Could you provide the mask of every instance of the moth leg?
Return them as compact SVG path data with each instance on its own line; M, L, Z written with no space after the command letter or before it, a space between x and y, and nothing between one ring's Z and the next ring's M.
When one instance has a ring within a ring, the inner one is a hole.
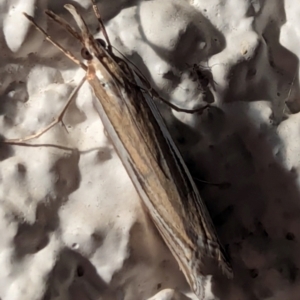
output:
M135 69L134 72L142 82L143 84L148 85L149 88L144 88L140 86L136 83L130 83L134 85L134 86L138 88L142 91L148 93L152 98L156 98L164 103L173 109L179 112L191 113L191 114L195 113L199 113L200 114L206 109L210 107L211 106L207 104L202 107L193 109L187 109L179 107L176 105L172 103L171 103L159 95L156 90L152 88L151 84L149 82L145 77L145 76L140 74L140 70L138 73ZM138 68L133 64L135 68L139 69Z
M76 58L73 54L58 43L52 39L52 37L42 28L34 21L33 17L32 17L25 13L23 13L26 18L34 25L34 27L44 35L47 41L48 40L50 42L62 52L70 59L76 64L86 71L87 70L87 66Z
M173 109L179 112L183 112L191 114L197 113L202 114L204 110L205 110L211 106L208 104L204 105L203 107L192 109L186 109L179 107L176 105L166 100L157 94L158 95L153 95L153 97L158 99Z
M72 92L67 101L65 105L58 116L55 119L55 120L45 127L39 131L35 133L24 138L12 139L5 139L1 141L2 143L11 144L16 144L30 140L39 137L45 133L53 127L60 122L61 122L65 128L65 126L63 122L63 117L68 108L72 102L76 97L78 91L86 80L86 76L85 78L84 76L78 85Z
M147 93L152 97L158 99L173 109L179 112L183 112L192 114L197 113L201 113L211 105L206 105L202 107L194 109L186 109L179 107L176 105L171 103L160 96L158 94L152 87L150 83L149 82L136 65L124 56L119 50L114 47L113 47L123 58L123 60L126 64L125 60L126 61L134 67L134 72L142 82L144 84L149 87L147 89L139 86L139 85L133 82L129 82L132 84L136 87L143 91ZM90 1L94 2L94 0Z
M227 189L231 187L231 183L226 181L218 183L214 182L211 182L199 179L195 177L193 177L194 180L201 183L212 186L215 186L219 188L220 189Z
M158 94L155 90L151 88L152 89L147 90L135 84L137 88L138 87L141 90L148 93L151 97L156 98L164 103L173 109L179 112L191 113L191 114L195 113L199 113L199 114L203 113L204 110L210 107L209 103L199 108L191 109L187 109L179 107L176 105L170 102L158 95Z
M78 40L81 44L85 44L84 43L82 36L67 22L64 19L57 15L53 12L49 10L45 10L45 14L55 22L58 24L70 34Z

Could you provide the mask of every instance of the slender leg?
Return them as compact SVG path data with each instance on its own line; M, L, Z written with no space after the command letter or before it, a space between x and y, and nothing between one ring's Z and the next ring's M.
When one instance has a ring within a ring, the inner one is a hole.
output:
M37 138L45 133L53 127L60 122L64 125L63 121L63 117L68 108L72 102L76 97L77 93L85 81L86 79L84 76L83 78L78 85L73 91L69 97L67 102L63 108L60 113L55 119L54 121L50 123L50 124L39 131L38 132L26 137L17 139L6 139L0 142L10 144L15 144L27 141L33 139Z

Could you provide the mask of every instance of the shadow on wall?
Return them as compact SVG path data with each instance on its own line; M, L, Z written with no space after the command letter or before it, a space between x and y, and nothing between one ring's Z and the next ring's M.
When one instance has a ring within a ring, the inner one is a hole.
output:
M254 17L253 29L257 34L257 41L252 56L245 53L244 58L239 62L233 65L227 72L227 78L229 85L224 92L223 97L223 102L267 100L272 98L274 113L280 121L286 104L292 113L297 113L300 109L300 98L298 74L299 62L297 56L280 44L280 32L281 28L286 22L286 17L284 5L284 1L280 0L275 1L263 1L261 9L256 14L253 10L248 12L248 17Z
M277 127L281 120L286 100L291 113L299 112L299 93L298 74L299 60L294 54L282 46L279 41L281 27L286 21L283 0L277 0L276 4L265 1L258 15L269 9L269 5L276 9L276 18L270 18L261 32L257 32L259 39L253 56L232 66L228 73L229 86L224 94L223 103L220 108L214 107L208 108L202 115L193 117L193 127L183 123L174 117L168 122L168 126L194 178L215 183L229 182L230 185L222 189L212 185L196 182L212 216L222 241L231 256L235 278L231 283L220 275L216 276L213 287L215 295L225 299L235 299L234 290L240 290L246 299L258 299L274 297L280 292L284 292L287 299L293 299L292 289L299 283L299 257L300 247L297 242L300 232L300 196L295 169L287 170L284 164L285 146L277 132ZM258 28L256 23L253 27ZM281 112L277 111L280 106Z
M78 300L99 299L101 298L109 300L120 299L116 292L112 291L100 276L99 276L97 271L90 261L79 253L69 249L64 249L59 255L57 259L56 264L49 276L48 283L48 289L45 294L44 300L49 300L57 297L69 294L71 299Z
M199 190L207 205L220 236L221 240L231 256L235 278L230 282L220 276L216 278L214 286L216 295L224 299L232 299L236 296L229 292L238 289L248 298L259 299L275 296L279 288L287 292L299 281L299 259L300 245L296 242L299 236L300 220L300 197L295 170L287 170L283 165L284 145L277 133L277 126L271 123L266 119L257 124L253 120L253 113L250 108L253 103L233 103L227 105L223 112L218 108L212 107L203 114L202 121L195 130L174 119L170 129L194 178L215 183L229 182L230 185L223 189L207 184L198 184ZM216 129L209 131L208 127Z

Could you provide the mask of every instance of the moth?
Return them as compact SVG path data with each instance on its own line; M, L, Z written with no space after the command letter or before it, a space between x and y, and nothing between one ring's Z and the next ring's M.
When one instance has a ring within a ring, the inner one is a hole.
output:
M45 11L47 15L80 42L82 46L81 54L84 61L79 60L71 53L56 42L37 24L31 16L24 14L35 27L45 35L46 39L55 45L80 67L86 71L86 75L72 94L58 118L43 130L24 139L6 140L7 143L16 143L37 137L63 119L63 115L83 82L87 80L94 94L94 105L100 117L113 145L159 233L177 261L192 290L200 300L204 298L204 283L202 269L203 263L208 256L216 261L222 270L228 277L232 277L232 270L225 252L219 240L214 226L204 203L178 149L173 140L152 97L158 97L163 101L156 92L150 89L144 76L131 64L124 58L115 55L95 1L91 0L94 11L105 40L95 39L89 30L84 20L75 7L69 4L64 6L72 15L79 29L79 32L63 19L50 11ZM179 109L173 105L170 107L184 111L189 111L184 109Z

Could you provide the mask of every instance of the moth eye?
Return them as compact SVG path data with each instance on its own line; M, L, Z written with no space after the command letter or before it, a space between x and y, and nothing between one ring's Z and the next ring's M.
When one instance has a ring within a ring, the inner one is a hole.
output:
M95 40L104 48L106 48L106 43L102 38L101 40L100 38Z
M90 53L86 48L82 48L81 51L81 57L82 55L83 59L90 60L92 59L92 55Z

